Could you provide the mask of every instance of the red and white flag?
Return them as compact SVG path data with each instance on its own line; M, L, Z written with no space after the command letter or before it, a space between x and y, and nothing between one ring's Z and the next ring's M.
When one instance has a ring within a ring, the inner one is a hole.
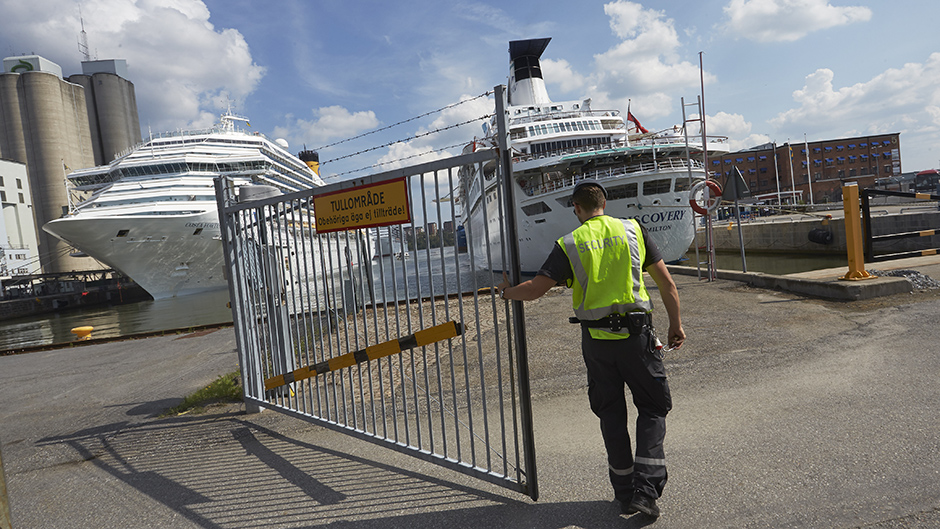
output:
M627 121L632 122L635 126L636 129L642 133L648 133L648 130L642 126L638 120L634 116L628 108Z

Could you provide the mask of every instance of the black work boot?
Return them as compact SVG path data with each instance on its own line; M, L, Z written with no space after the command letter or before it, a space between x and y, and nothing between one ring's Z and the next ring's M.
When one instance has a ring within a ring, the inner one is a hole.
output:
M656 500L640 493L636 493L629 505L624 506L623 512L626 513L640 512L648 516L656 518L660 516L660 509L656 504Z
M632 505L632 500L628 500L626 501L620 501L621 505L621 513L629 515L635 513L639 511Z

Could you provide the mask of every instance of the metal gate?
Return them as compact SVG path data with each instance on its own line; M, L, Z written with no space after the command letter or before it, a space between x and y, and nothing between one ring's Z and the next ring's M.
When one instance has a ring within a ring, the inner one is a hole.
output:
M524 493L538 499L529 386L521 303L501 301L492 287L502 279L492 272L508 255L492 255L491 246L511 253L506 220L484 233L462 233L453 198L459 196L461 169L499 163L498 150L488 149L452 158L296 193L258 198L257 187L233 188L229 181L217 179L216 186L236 334L247 405L277 410ZM486 237L484 256L463 238ZM395 193L404 193L409 211L402 217ZM503 209L512 197L502 197L483 207Z

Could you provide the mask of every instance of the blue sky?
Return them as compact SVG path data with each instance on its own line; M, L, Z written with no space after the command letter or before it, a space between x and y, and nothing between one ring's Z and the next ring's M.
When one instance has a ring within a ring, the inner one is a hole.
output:
M737 149L772 141L810 141L876 133L900 132L903 171L940 167L940 45L934 43L940 4L934 0L881 1L773 0L565 2L550 0L504 2L233 0L0 0L0 55L36 53L59 64L66 75L80 72L79 3L92 56L125 59L136 91L143 132L211 125L231 100L236 110L250 118L253 130L288 139L293 150L320 147L483 94L507 80L509 40L552 36L542 62L549 93L555 101L593 98L593 107L626 109L628 101L635 116L651 131L681 123L680 97L691 103L699 93L699 52L703 52L708 133L727 136ZM492 100L479 99L386 131L320 151L323 162L399 139L402 143L323 165L324 177L382 163L384 169L399 166L403 158L466 141L482 133L478 123L415 139L414 135L492 112Z

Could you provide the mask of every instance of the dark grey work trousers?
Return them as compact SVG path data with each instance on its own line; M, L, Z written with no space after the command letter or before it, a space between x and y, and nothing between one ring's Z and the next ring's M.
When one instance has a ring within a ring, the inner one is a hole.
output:
M649 333L633 335L624 340L597 340L592 338L587 327L582 326L582 351L588 374L588 392L591 409L600 420L600 426L608 457L610 479L617 499L627 501L635 491L655 499L660 497L667 480L663 442L666 430L665 418L673 406L663 363L652 352ZM627 426L628 414L624 386L629 387L637 411L636 428L636 458L631 449L631 441Z

